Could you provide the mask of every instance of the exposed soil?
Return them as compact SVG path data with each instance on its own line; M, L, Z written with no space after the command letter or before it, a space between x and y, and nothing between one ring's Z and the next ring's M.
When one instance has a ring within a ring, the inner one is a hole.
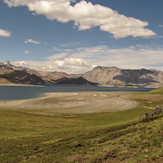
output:
M124 110L133 108L137 106L137 102L134 101L129 99L130 93L126 92L76 92L70 93L48 93L44 95L47 97L37 99L29 100L14 101L4 102L0 102L0 108L9 108L13 107L28 109L50 109L54 111L54 112L63 113L74 113L78 114L93 113L101 112L116 111Z

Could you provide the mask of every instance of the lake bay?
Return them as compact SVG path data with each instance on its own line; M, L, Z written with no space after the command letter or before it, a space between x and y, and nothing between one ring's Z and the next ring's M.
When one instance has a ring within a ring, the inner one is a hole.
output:
M30 99L42 97L44 96L44 93L55 92L80 92L82 91L87 92L91 91L102 92L119 91L149 91L153 89L154 88L128 88L110 87L102 87L84 86L58 86L54 85L56 86L0 86L0 101L20 100L25 99Z

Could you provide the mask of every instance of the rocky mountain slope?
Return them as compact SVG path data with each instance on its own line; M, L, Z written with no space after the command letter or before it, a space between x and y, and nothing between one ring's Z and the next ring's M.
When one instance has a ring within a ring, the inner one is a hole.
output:
M15 66L10 63L11 62L6 61L0 63L0 84L16 83L17 84L21 83L22 84L54 84L85 85L95 85L95 83L99 83L97 84L102 85L113 87L151 87L156 88L162 86L163 86L163 73L162 71L146 69L139 69L135 70L129 69L122 69L115 67L106 67L98 66L94 68L94 69L83 74L68 74L64 72L58 72L56 71L52 72L48 72L40 71L32 69Z
M30 74L25 71L15 70L14 71L6 74L0 74L0 84L3 80L3 84L5 84L4 81L8 82L6 83L22 84L45 84L46 82L38 76L34 74Z
M137 70L126 69L122 69L115 67L105 67L97 66L99 67L95 67L92 71L87 72L83 74L83 77L89 81L98 83L101 85L113 86L122 87L130 86L131 87L141 87L139 86L146 87L158 87L163 86L163 72L156 70L139 69Z
M76 85L85 85L89 86L92 85L96 85L95 83L91 82L88 81L79 75L72 75L62 72L56 72L58 71L50 72L40 71L32 69L20 67L12 65L9 61L5 61L0 63L0 84L57 84Z
M13 64L9 64L11 63L7 61L3 62L1 62L0 65L0 84L44 84L46 83L41 77L34 74L31 74L26 71L25 68L20 67L12 65Z
M87 80L82 77L74 78L68 78L64 77L66 78L62 78L55 81L57 85L58 84L71 85L77 85L92 86L96 86L97 84L93 82L91 82Z
M30 74L34 74L41 77L42 79L51 83L51 82L62 78L67 78L72 76L64 72L58 72L56 71L52 72L40 71L32 69L30 69L26 68L26 71Z

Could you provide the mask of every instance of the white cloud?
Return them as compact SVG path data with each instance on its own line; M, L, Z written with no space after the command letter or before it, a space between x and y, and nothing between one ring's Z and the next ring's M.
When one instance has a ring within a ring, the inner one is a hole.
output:
M159 27L163 27L163 25L159 25Z
M163 48L153 48L146 46L136 45L138 46L133 46L125 48L114 49L107 46L86 47L74 49L69 50L69 49L64 50L61 52L54 55L50 56L44 61L18 61L13 64L15 64L19 66L23 66L41 70L48 71L62 71L70 73L82 73L90 70L94 67L99 65L102 66L116 66L120 68L129 69L139 69L143 68L152 69L158 69L163 71Z
M29 54L29 52L30 51L26 50L25 49L24 54Z
M28 44L26 43L37 44L46 44L48 43L44 43L30 39L28 39L23 42L25 43Z
M143 46L137 45L139 46L133 46L125 48L114 49L107 46L102 46L92 47L86 48L88 47L75 49L73 51L67 52L63 51L62 54L64 54L66 59L67 58L69 57L74 58L81 58L85 60L91 65L113 66L116 66L122 68L128 68L132 69L139 68L156 68L162 70L161 66L159 67L158 65L162 65L163 67L162 59L163 61L163 48L152 48L148 46ZM54 59L60 56L61 53L59 53L49 57L49 60Z
M10 37L11 36L11 32L10 32L6 30L0 29L0 36L5 37Z
M59 45L61 47L71 47L80 46L81 44L82 43L75 41L77 42L72 42Z
M97 5L94 5L90 2L85 2L87 1L83 0L73 5L70 3L77 1L75 0L22 0L4 0L4 1L9 7L20 6L27 6L31 12L33 12L36 14L40 15L45 15L48 19L53 20L57 20L57 21L65 23L70 21L74 21L74 25L80 30L86 30L90 29L94 27L98 27L103 31L108 32L113 34L114 38L124 38L129 36L138 37L148 37L156 35L153 31L146 28L144 27L148 26L148 22L142 21L131 17L127 17L118 13L110 8L96 4Z
M12 63L18 66L27 67L39 70L46 71L61 71L71 73L80 73L84 72L93 68L90 64L88 64L86 60L78 58L65 58L67 59L59 60L55 60L39 61L19 61Z

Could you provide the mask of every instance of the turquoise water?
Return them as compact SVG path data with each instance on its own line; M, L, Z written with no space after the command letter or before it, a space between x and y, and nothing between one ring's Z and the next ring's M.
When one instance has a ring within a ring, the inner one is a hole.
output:
M45 93L52 92L73 92L90 91L108 92L113 91L149 91L153 89L151 88L126 88L108 87L103 87L85 86L65 86L61 85L63 86L39 86L34 87L32 86L0 86L0 101L18 100L25 99L31 99L41 97L43 97L44 92Z

